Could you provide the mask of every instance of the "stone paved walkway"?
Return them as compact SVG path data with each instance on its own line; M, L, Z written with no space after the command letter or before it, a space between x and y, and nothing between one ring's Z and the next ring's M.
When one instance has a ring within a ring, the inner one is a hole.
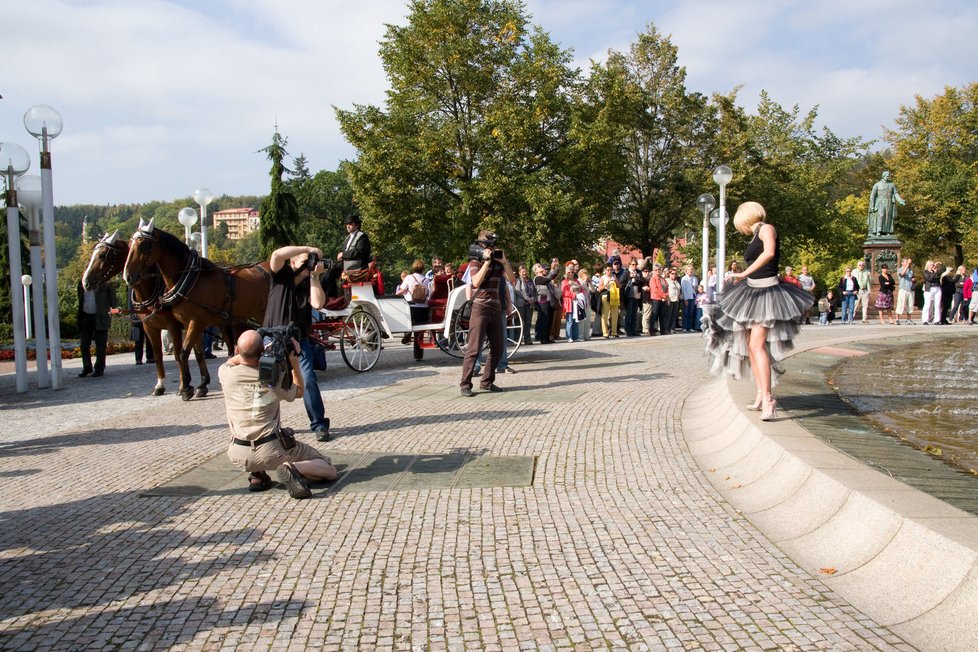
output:
M905 650L911 647L842 600L816 578L799 568L722 500L695 465L685 443L679 416L684 400L706 380L699 337L678 335L527 347L517 357L518 374L498 378L508 393L466 399L456 396L459 363L434 350L422 364L411 361L409 348L392 344L373 371L355 375L335 356L321 384L337 438L322 449L412 454L484 453L495 456L537 456L533 486L415 491L331 492L323 485L309 501L294 501L280 488L259 495L236 489L199 496L141 496L222 452L227 434L218 385L206 399L184 403L172 392L158 399L147 395L154 381L150 366L134 367L128 354L113 357L104 379L78 379L69 363L65 390L13 394L11 377L0 377L0 566L0 649L125 649L226 650L284 649L509 650L671 649ZM802 337L832 343L897 331L871 326L844 328L807 328ZM311 442L300 401L286 408L286 420ZM406 400L391 384L423 395Z

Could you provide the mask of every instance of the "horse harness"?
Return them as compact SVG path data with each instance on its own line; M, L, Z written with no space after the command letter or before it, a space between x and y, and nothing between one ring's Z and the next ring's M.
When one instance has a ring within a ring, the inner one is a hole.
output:
M171 308L181 301L187 301L217 316L226 323L247 323L257 326L253 319L245 319L235 316L231 310L235 295L236 278L231 273L231 269L256 267L265 277L270 284L271 277L266 270L257 264L246 265L233 268L213 265L222 272L224 278L225 294L222 307L218 309L194 299L191 294L199 279L201 272L205 270L200 254L193 249L189 249L189 258L186 266L172 288L168 290L159 297L158 301L160 308ZM136 236L140 239L153 240L155 246L155 237L138 231Z

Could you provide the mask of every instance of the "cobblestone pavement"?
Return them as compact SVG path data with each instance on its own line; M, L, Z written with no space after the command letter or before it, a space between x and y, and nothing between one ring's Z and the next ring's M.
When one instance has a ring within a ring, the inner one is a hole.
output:
M197 497L140 496L223 451L227 435L218 385L206 399L183 402L175 395L172 368L166 397L148 397L154 381L151 366L134 367L129 355L114 356L102 379L76 379L77 364L66 366L66 389L13 394L11 376L0 377L0 506L0 647L7 649L243 649L547 650L596 649L810 650L911 649L908 645L842 600L780 552L714 492L689 455L678 416L685 399L707 379L698 336L678 335L527 347L516 357L519 374L499 376L498 383L512 392L466 399L456 396L459 362L433 350L421 364L410 361L410 348L392 344L373 371L355 375L333 354L321 384L337 438L322 449L538 456L532 487L345 493L315 487L313 499L294 502L281 487L259 495L236 489ZM872 327L805 329L803 338L829 341L894 331ZM440 399L394 400L379 389L392 384L444 388ZM311 442L301 401L286 407L286 420Z

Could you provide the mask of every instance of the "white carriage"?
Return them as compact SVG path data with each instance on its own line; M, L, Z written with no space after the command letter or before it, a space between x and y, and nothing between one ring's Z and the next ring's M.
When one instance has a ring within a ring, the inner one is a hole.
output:
M383 349L383 341L403 333L417 333L422 349L438 348L455 357L464 357L468 339L468 323L465 288L461 286L449 291L446 279L436 279L429 302L430 322L413 325L410 314L410 307L403 297L377 297L372 280L352 280L349 284L347 301L320 311L322 318L314 322L311 338L330 349L335 349L337 340L344 361L353 371L364 372L375 366ZM510 305L507 321L507 353L510 358L516 353L522 340L522 322L519 312Z

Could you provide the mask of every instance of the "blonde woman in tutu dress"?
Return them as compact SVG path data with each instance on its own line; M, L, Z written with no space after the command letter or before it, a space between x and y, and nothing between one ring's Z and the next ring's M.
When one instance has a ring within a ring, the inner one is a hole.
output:
M734 227L744 235L753 236L744 253L746 269L733 274L724 288L719 302L705 306L702 323L707 343L707 352L711 358L711 373L718 374L726 373L738 380L748 374L752 375L757 389L755 402L747 409L762 410L761 420L775 419L777 404L771 391L782 371L780 363L793 347L792 341L799 331L799 325L811 303L811 294L792 284L779 282L780 245L778 233L773 225L767 223L765 209L758 202L744 202L734 215Z

